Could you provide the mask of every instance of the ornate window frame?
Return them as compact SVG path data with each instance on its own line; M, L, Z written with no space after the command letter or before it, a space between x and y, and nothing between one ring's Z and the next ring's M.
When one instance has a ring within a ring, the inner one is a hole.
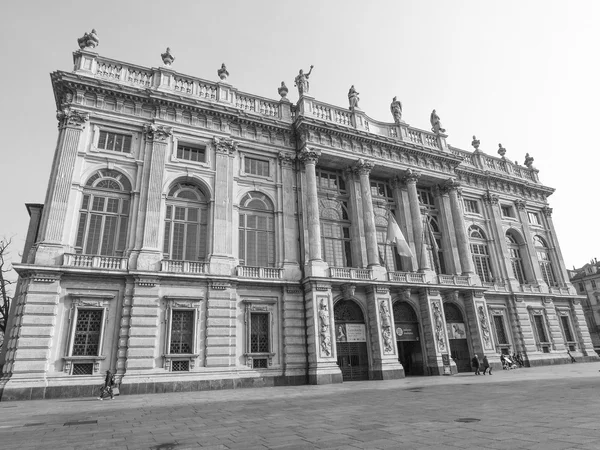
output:
M90 147L90 152L97 153L102 153L106 155L111 155L114 157L123 157L129 159L133 159L137 158L138 150L138 134L130 129L106 126L95 124L92 127L92 141ZM106 149L102 149L98 147L100 134L103 131L109 133L115 133L115 134L131 136L131 145L130 152L126 152L114 151Z
M561 331L565 344L565 345L569 350L574 351L578 348L578 345L576 331L574 325L573 319L570 308L566 307L557 307L556 310ZM568 341L561 317L567 317L568 323L573 340L572 341Z
M514 348L514 343L512 335L512 331L510 325L508 310L506 306L492 305L488 307L488 312L490 319L490 324L494 332L494 341L497 354L502 354L502 349L506 348L510 355L512 349ZM498 334L496 324L494 318L496 316L502 317L504 327L504 331L508 342L507 344L500 344L498 338Z
M110 306L111 301L115 298L115 294L75 293L71 293L72 302L69 314L69 322L67 340L67 346L65 354L62 358L63 362L63 371L69 375L73 375L73 368L74 364L81 364L92 363L93 367L92 376L100 372L100 362L106 359L106 355L103 354L104 339ZM73 356L73 347L76 330L79 309L94 309L102 311L101 327L97 355L91 355Z
M555 344L552 339L552 335L551 335L545 308L542 306L536 307L532 306L528 306L528 310L535 340L538 351L546 353L550 353L551 350L555 350ZM541 342L538 332L534 316L541 316L543 321L544 330L546 334L548 341Z
M165 314L165 333L163 359L163 368L171 373L174 361L188 361L189 372L196 368L198 358L200 355L198 348L198 338L200 334L199 327L201 323L201 310L204 299L200 297L182 296L163 296L166 303ZM192 353L180 354L174 354L170 353L170 347L173 310L193 311Z
M194 166L199 166L205 168L211 168L211 158L210 143L196 139L189 139L185 137L179 137L173 136L172 141L172 146L170 154L170 160L172 163L189 165ZM195 161L178 158L178 147L180 146L187 146L196 149L204 149L204 161Z
M254 360L266 359L269 367L273 365L273 358L276 354L274 350L274 332L273 334L275 316L275 312L277 304L277 298L263 298L259 299L247 298L243 300L244 308L245 341L244 346L244 356L246 359L246 365L250 368L254 368ZM253 314L268 314L269 336L269 347L268 352L251 352L251 320Z
M274 181L275 179L276 164L273 158L267 157L260 155L244 151L240 151L239 154L240 158L240 162L239 171L240 177L250 177L270 181ZM245 166L246 158L248 158L268 163L269 171L267 176L255 174L250 172L246 172Z

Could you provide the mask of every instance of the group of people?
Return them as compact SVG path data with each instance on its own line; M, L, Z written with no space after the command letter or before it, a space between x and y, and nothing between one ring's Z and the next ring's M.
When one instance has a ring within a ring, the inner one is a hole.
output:
M489 369L489 375L492 375L492 368L489 363L487 356L484 355L482 361L480 361L478 356L477 354L473 357L472 361L472 365L475 370L475 375L480 375L481 373L480 368L484 369L483 370L483 375L486 375L486 373Z
M513 368L524 367L524 362L523 358L520 353L514 353L511 355L500 354L500 361L504 370L515 369ZM486 355L484 355L481 362L478 355L476 354L472 359L472 366L473 366L475 375L479 375L482 374L481 369L483 369L483 376L487 372L492 376L492 368L490 364Z

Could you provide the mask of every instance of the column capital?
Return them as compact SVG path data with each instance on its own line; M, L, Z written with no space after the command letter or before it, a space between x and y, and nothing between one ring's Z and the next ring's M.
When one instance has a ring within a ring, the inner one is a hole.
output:
M413 170L411 169L407 169L404 174L402 178L405 184L414 183L415 185L421 175L421 173Z
M448 192L454 191L458 191L461 186L460 182L454 178L449 178L449 179L445 181L441 187L444 190Z
M150 141L161 142L166 142L168 138L172 135L172 127L150 124L145 124L143 128L143 132L146 139Z
M525 200L518 199L513 202L518 210L525 210L527 203Z
M280 151L278 155L279 160L281 165L284 167L292 167L293 164L296 159L296 154Z
M320 151L316 149L305 147L298 154L298 159L303 162L304 165L311 164L317 164L318 160L321 155Z
M238 147L238 143L233 140L228 138L224 138L214 137L213 140L213 144L217 153L228 155L233 155L237 151Z
M375 164L371 161L360 158L355 163L352 167L353 170L356 174L361 175L369 175Z
M59 122L58 126L61 128L68 126L81 129L85 123L89 120L89 113L76 110L69 107L66 107L61 110L57 111L56 117Z
M543 214L547 217L551 217L552 215L553 209L547 206L544 206L541 210Z
M498 205L499 203L499 197L497 194L493 194L489 192L485 192L487 193L483 195L483 199L484 203L490 204L493 205Z

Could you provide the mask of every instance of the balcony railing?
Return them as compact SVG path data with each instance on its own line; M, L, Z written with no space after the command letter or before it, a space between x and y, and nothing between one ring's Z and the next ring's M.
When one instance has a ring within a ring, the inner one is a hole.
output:
M333 267L329 269L331 278L355 279L360 280L373 280L373 274L371 269L344 268L337 268Z
M438 277L438 283L442 285L452 285L469 286L469 276L449 275L440 274Z
M550 293L555 294L569 294L569 291L567 287L551 286L550 288L549 286Z
M503 284L501 284L494 282L482 282L482 286L487 288L488 290L500 292L506 292L508 291L507 287Z
M185 273L200 274L204 274L208 272L208 264L204 262L194 261L166 260L161 260L161 271L164 272Z
M128 259L121 257L100 256L94 255L76 254L64 253L63 265L66 266L92 268L111 270L127 270L128 266Z
M539 285L523 284L520 287L522 292L539 293L541 293L541 289Z
M284 270L280 268L261 267L243 266L237 266L237 276L245 278L266 279L283 279Z
M411 283L425 283L425 273L407 272L388 272L388 280L392 282Z

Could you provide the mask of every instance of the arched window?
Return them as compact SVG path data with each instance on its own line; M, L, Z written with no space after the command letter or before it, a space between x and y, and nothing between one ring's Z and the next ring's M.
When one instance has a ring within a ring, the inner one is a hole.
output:
M169 260L192 261L204 260L206 256L208 203L204 195L196 185L184 183L178 183L171 188L167 196L166 204L165 227L163 246L164 258Z
M482 229L476 226L471 226L469 229L470 247L475 269L482 282L493 282L493 277L490 265L490 260L488 248L485 235Z
M127 231L130 202L131 185L128 179L118 171L106 169L102 169L94 173L88 180L84 189L82 204L80 210L79 222L75 246L76 252L91 255L116 256L123 256L127 241Z
M511 265L514 276L519 282L521 284L525 284L525 279L522 260L520 252L519 244L517 240L511 231L507 231L505 238L508 248L511 261Z
M275 263L274 209L272 203L266 195L258 192L251 192L246 194L240 203L239 230L239 253L240 265L264 267L273 267Z
M549 251L548 246L543 238L539 236L534 236L534 243L543 278L549 286L553 286L557 285L556 279L552 265L549 255Z

